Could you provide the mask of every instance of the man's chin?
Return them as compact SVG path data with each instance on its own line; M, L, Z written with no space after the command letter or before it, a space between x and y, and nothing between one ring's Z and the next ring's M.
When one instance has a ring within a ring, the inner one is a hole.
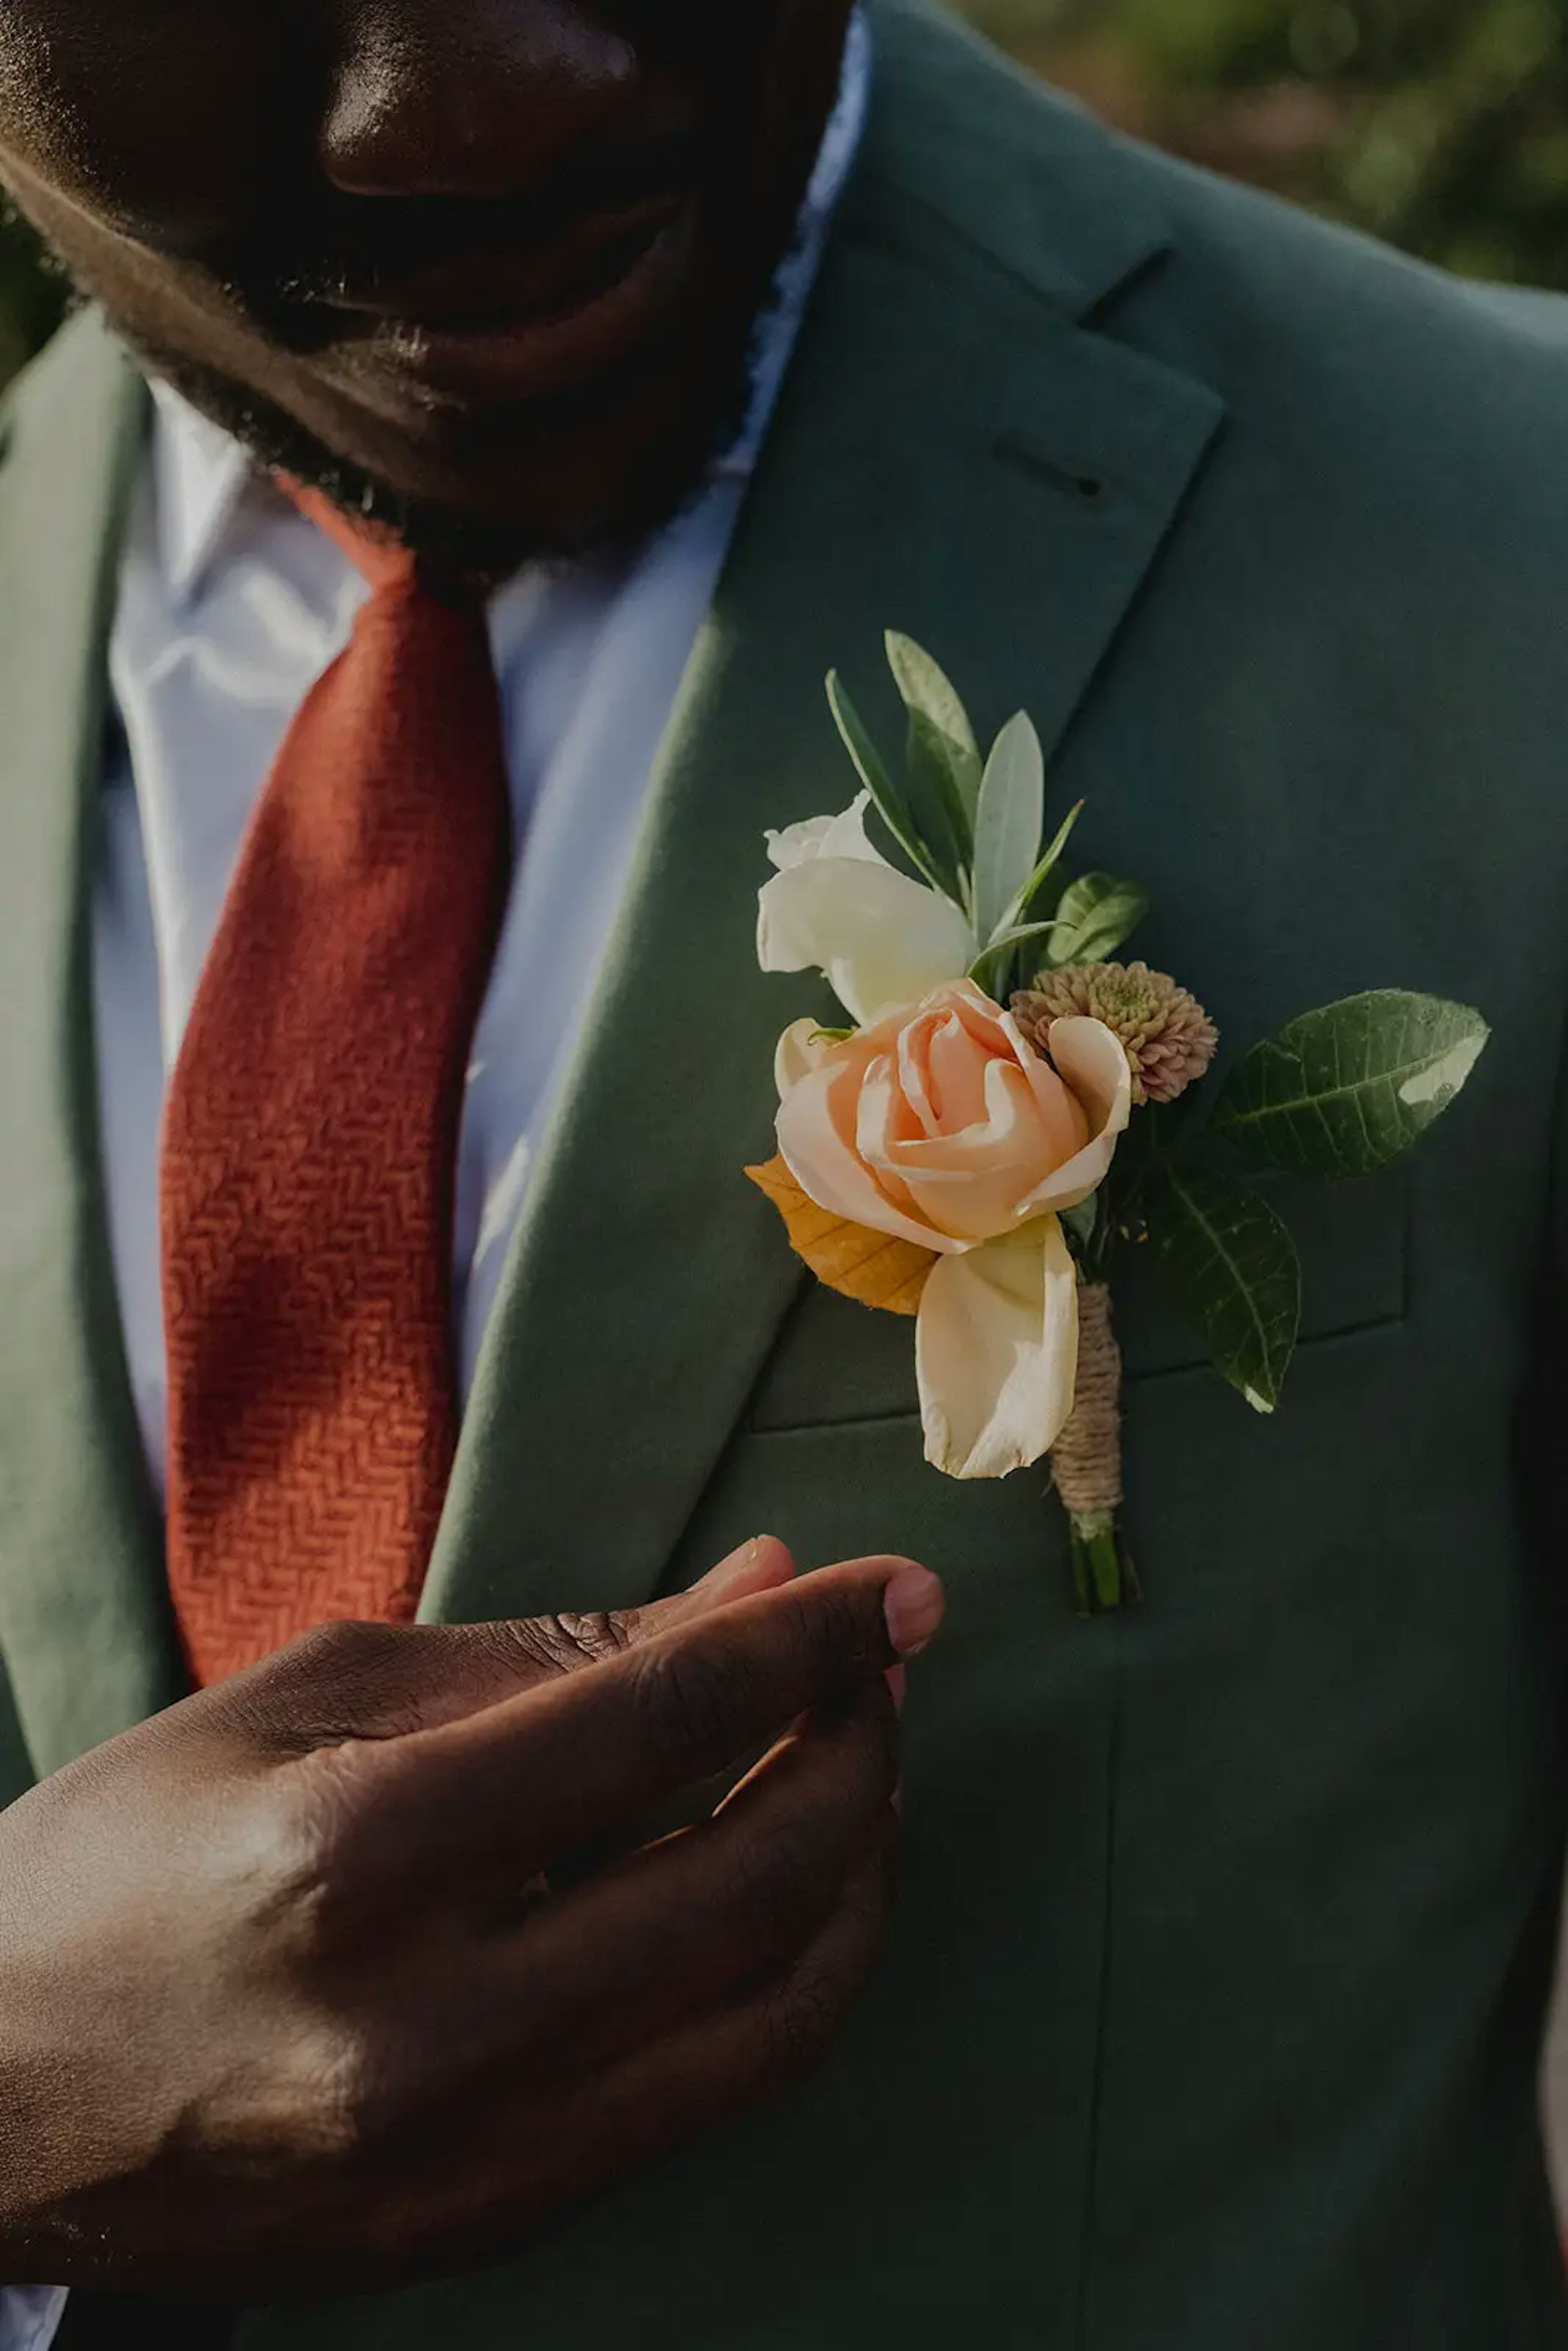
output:
M665 381L622 387L602 400L437 413L408 447L407 474L420 487L333 445L285 408L217 369L128 334L126 339L145 369L245 446L262 470L282 472L319 490L356 518L378 523L441 569L499 580L531 561L563 563L624 555L675 517L697 496L713 458L732 441L743 422L747 393L744 348Z

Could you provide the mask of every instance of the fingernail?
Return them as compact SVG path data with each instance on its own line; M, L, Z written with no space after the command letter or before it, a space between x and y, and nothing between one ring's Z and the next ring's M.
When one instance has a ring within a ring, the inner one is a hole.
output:
M912 1565L901 1569L885 1589L884 1608L889 1635L895 1651L904 1659L918 1655L931 1644L941 1624L945 1611L945 1595L939 1578L924 1568Z
M721 1561L692 1587L692 1594L712 1595L731 1582L739 1580L752 1570L760 1552L762 1538L752 1538Z
M732 1600L761 1593L775 1589L793 1576L793 1562L786 1547L776 1538L766 1534L750 1539L722 1561L685 1594L687 1606L703 1613L729 1604Z

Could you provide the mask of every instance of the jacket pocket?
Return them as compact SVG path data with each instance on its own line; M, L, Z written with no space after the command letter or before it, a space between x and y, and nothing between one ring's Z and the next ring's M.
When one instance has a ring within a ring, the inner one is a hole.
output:
M916 1415L912 1320L866 1310L812 1282L804 1290L752 1395L747 1424L754 1431L779 1431ZM1376 1331L1403 1321L1406 1313L1409 1181L1403 1168L1367 1181L1341 1185L1274 1182L1265 1186L1297 1239L1303 1270L1302 1345ZM1144 1252L1124 1255L1117 1275L1118 1328L1129 1384L1209 1368L1204 1348L1167 1301Z

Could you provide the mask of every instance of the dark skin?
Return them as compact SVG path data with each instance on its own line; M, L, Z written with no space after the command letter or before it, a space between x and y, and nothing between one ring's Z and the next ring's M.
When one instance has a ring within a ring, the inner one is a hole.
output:
M888 1672L935 1634L942 1609L936 1579L898 1560L864 1561L796 1580L781 1545L750 1545L690 1595L629 1616L445 1629L335 1626L99 1750L0 1816L0 2278L246 2299L384 2285L517 2245L560 2209L786 2085L822 2048L866 1976L885 1916L895 1821L896 1729ZM695 1825L646 1841L651 1812L736 1770L768 1750L717 1807L701 1792Z
M556 2211L790 2081L829 2036L865 1979L885 1915L897 1771L889 1670L936 1633L941 1589L907 1562L868 1560L797 1581L782 1547L761 1541L687 1597L628 1617L462 1628L335 1627L103 1748L0 1814L0 2279L250 2298L388 2283L515 2244ZM0 0L0 178L140 352L256 448L469 572L502 572L531 555L632 541L685 495L737 407L752 323L788 236L835 89L849 0ZM688 1826L656 1834L678 1797Z
M792 224L837 83L848 0L0 0L0 176L76 276L161 371L275 459L379 511L404 532L500 570L529 554L632 538L681 498L736 407L754 319Z

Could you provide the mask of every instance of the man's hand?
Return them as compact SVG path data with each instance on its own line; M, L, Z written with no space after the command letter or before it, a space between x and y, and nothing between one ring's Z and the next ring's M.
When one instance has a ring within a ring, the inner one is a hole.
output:
M0 2277L253 2298L387 2282L516 2241L553 2210L781 2085L816 2054L866 1974L885 1913L897 1769L887 1670L936 1633L941 1588L923 1569L881 1558L795 1580L780 1545L751 1544L690 1594L628 1617L439 1629L334 1626L95 1751L0 1815ZM659 1806L764 1749L764 1761L698 1825L650 1844L635 1840ZM549 1892L555 1864L621 1846L620 1855Z

